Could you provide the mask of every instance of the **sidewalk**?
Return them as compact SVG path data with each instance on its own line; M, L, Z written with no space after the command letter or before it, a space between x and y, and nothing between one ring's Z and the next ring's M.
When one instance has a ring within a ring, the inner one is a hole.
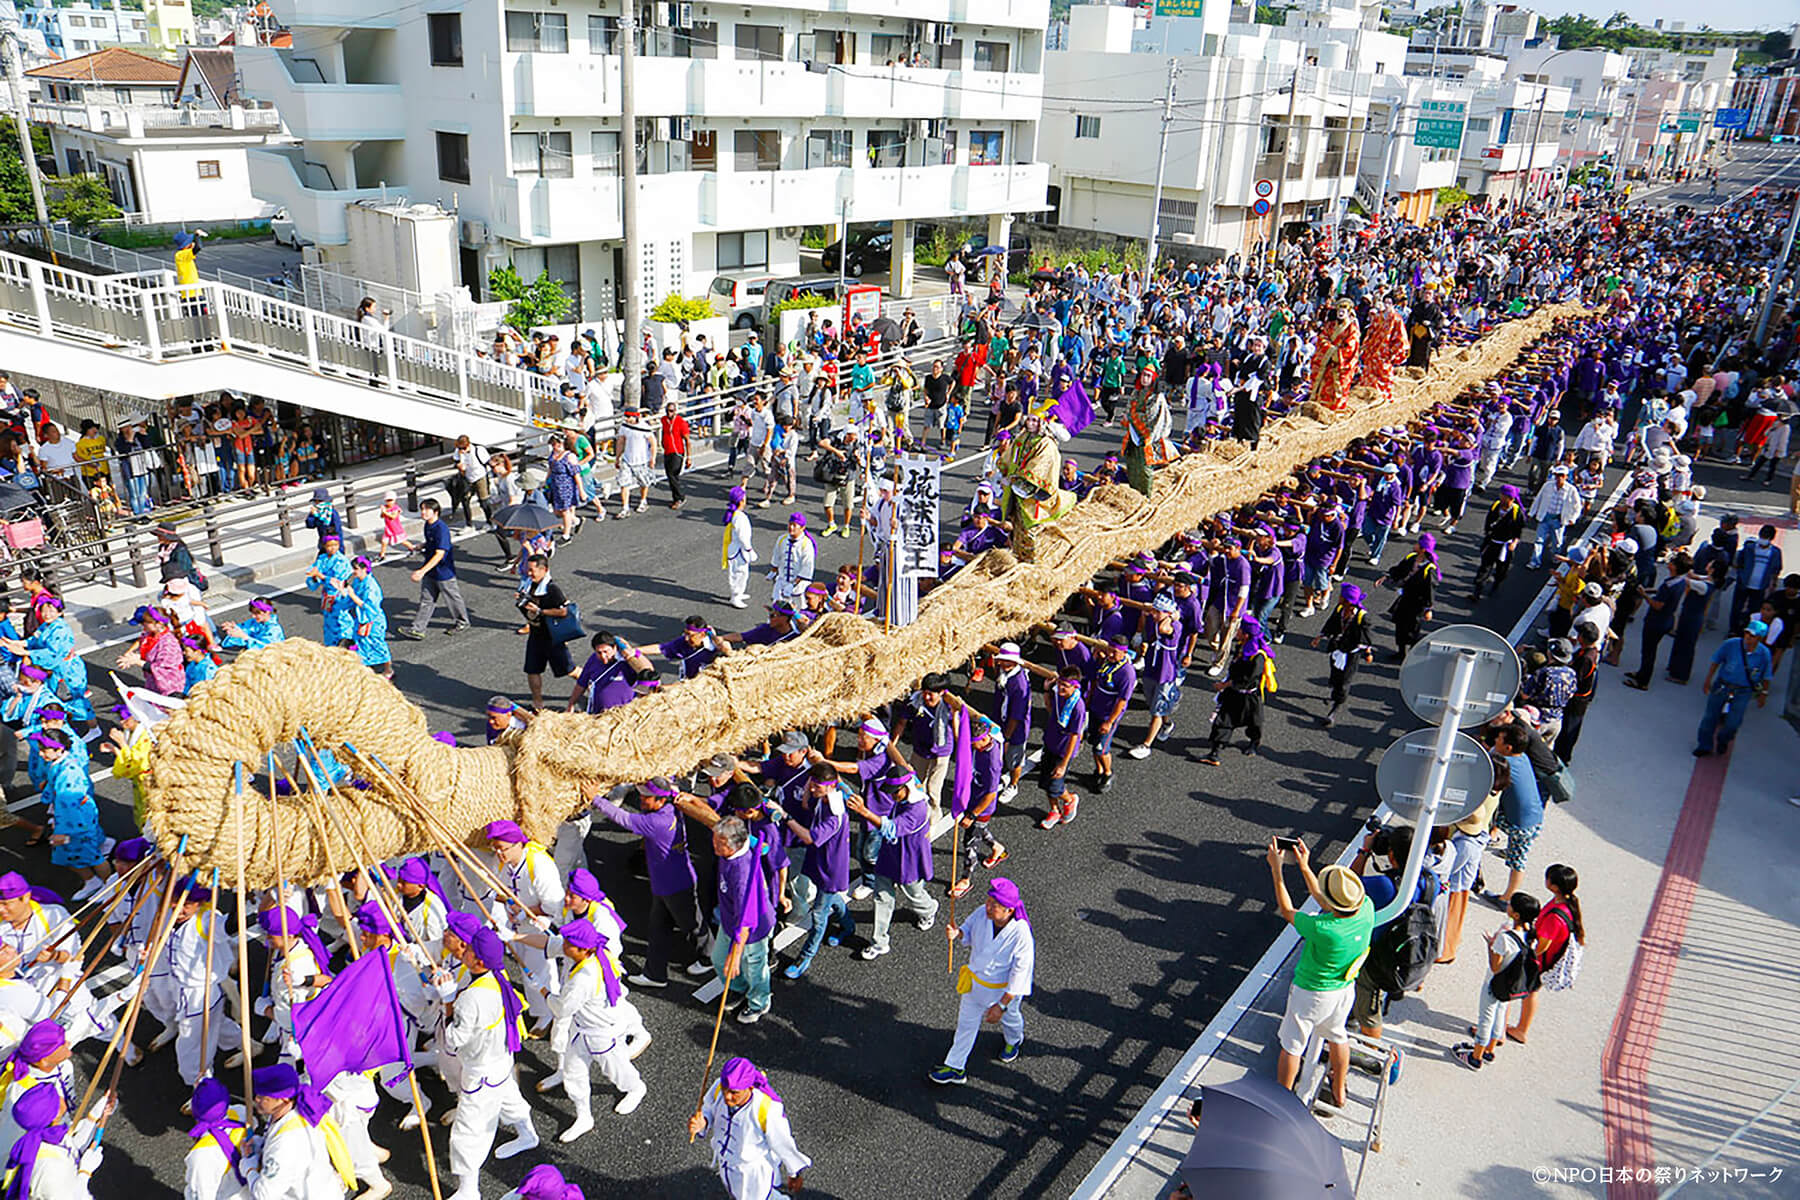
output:
M1729 758L1691 757L1701 704L1700 674L1684 689L1658 678L1646 694L1622 687L1619 668L1602 667L1600 693L1576 752L1577 798L1551 810L1532 851L1525 889L1543 898L1542 870L1557 861L1576 867L1588 939L1579 981L1570 991L1542 994L1528 1047L1508 1042L1495 1061L1476 1074L1449 1058L1449 1047L1466 1038L1487 973L1481 935L1503 924L1498 910L1472 902L1457 962L1436 967L1424 989L1391 1009L1385 1037L1407 1053L1400 1081L1388 1091L1382 1150L1369 1155L1359 1194L1368 1198L1420 1194L1506 1199L1549 1196L1652 1200L1679 1186L1683 1197L1794 1196L1800 1179L1800 1066L1783 1049L1800 1037L1800 886L1791 865L1800 855L1800 812L1785 802L1799 788L1800 739L1780 715L1780 698L1800 656L1790 654L1766 708L1752 709ZM1292 971L1292 949L1279 941L1077 1195L1132 1200L1164 1196L1192 1136L1185 1117L1192 1087L1274 1069L1274 1038ZM1376 1080L1353 1070L1350 1107L1325 1125L1342 1139L1354 1181ZM1490 855L1484 873L1491 886L1504 881L1505 867ZM1707 656L1725 638L1723 631L1705 635L1699 651ZM1800 552L1800 539L1789 529L1780 538L1789 554ZM1635 626L1626 661L1635 664Z

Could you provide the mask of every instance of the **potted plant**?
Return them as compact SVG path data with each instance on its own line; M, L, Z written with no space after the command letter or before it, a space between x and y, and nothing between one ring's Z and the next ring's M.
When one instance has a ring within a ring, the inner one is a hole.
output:
M684 297L677 293L671 293L648 314L657 354L665 348L681 349L685 342L691 345L698 336L705 336L708 346L719 354L729 349L729 320L717 312L706 297Z

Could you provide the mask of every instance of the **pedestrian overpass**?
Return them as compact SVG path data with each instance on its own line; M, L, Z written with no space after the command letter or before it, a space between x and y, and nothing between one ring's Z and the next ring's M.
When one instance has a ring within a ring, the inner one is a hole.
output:
M477 443L502 444L562 419L557 380L429 341L364 328L354 321L215 280L176 286L165 273L95 275L11 253L0 253L0 367L153 401L228 389L451 440L466 433Z

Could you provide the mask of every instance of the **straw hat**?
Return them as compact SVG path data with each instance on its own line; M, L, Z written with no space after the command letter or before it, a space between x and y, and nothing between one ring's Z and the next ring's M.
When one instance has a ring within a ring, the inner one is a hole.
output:
M1329 907L1335 912L1342 914L1354 913L1359 909L1365 897L1365 890L1360 878L1346 866L1334 864L1325 868L1318 876L1321 891Z

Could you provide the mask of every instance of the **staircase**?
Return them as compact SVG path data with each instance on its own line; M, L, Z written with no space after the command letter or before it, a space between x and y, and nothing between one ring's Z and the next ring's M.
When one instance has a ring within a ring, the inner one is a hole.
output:
M36 374L152 401L224 390L266 396L287 403L450 439L466 434L479 444L502 444L561 419L556 380L437 344L384 331L367 331L351 320L218 281L175 286L163 272L97 276L10 253L0 253L0 360Z

